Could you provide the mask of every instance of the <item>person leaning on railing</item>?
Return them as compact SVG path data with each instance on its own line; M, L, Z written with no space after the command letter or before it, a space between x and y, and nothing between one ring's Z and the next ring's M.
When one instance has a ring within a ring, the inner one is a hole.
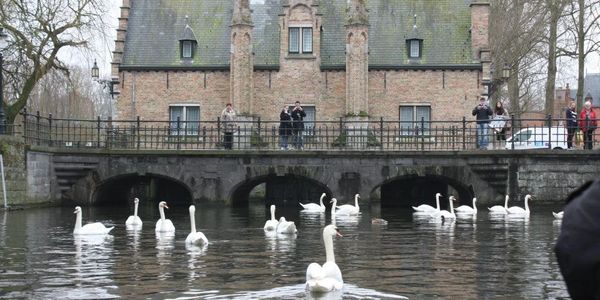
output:
M597 126L597 120L595 112L591 108L592 105L590 101L585 101L584 108L581 112L579 118L579 126L584 136L584 149L593 149L593 133Z

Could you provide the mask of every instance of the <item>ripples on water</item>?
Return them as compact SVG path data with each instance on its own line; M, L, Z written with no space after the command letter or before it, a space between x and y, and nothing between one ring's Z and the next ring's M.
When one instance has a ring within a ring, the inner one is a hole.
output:
M75 219L71 208L32 209L24 211L0 212L0 299L113 299L232 299L394 299L401 295L414 299L485 299L496 298L519 299L567 299L568 295L552 250L561 225L552 219L550 210L534 212L528 221L489 217L485 212L476 219L459 219L451 224L433 223L420 219L413 220L410 211L399 209L384 209L380 215L390 222L387 226L370 225L371 215L367 208L360 217L336 217L336 223L345 237L334 240L336 261L343 273L345 283L343 292L322 298L307 295L304 290L306 268L310 262L324 263L325 256L321 233L322 228L331 222L329 213L315 215L277 209L276 213L296 222L299 232L294 236L264 234L262 227L269 214L260 204L243 210L197 207L196 226L211 242L205 247L186 247L184 241L190 230L187 207L174 207L166 212L177 228L175 236L155 236L154 226L159 214L152 206L140 210L144 226L140 231L126 230L124 222L129 214L126 208L83 208L83 222L100 221L115 228L108 237L73 237L72 231Z

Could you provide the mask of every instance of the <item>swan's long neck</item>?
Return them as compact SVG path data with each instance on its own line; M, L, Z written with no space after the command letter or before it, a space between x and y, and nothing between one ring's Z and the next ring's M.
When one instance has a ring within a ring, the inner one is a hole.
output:
M326 262L331 262L335 263L334 251L333 246L333 237L330 235L323 235L323 237L326 253Z
M275 207L273 206L271 206L271 219L272 221L276 221L275 216Z
M191 233L196 233L195 220L195 216L194 212L190 211L190 219L191 229Z
M454 214L454 210L452 198L448 198L450 199L449 203L450 207L450 213Z
M473 206L473 210L476 211L477 211L476 202L476 198L473 198L472 204Z
M138 204L136 201L134 204L134 216L137 217L138 215Z
M79 229L82 228L82 215L80 214L83 214L79 211L78 213L77 211L76 218L75 229Z
M165 220L164 208L161 206L159 206L159 211L162 222L163 221Z
M504 208L507 209L508 209L508 204L509 198L507 195L505 198L505 203Z
M527 196L525 199L525 211L527 212L531 211L529 209L528 202L529 198Z
M440 196L438 195L436 195L436 208L439 212L440 208L440 203L439 199L440 201Z
M323 200L324 196L323 194L320 198L320 206L323 207L324 207Z
M337 201L334 200L332 206L332 212L335 213L335 212Z
M358 195L356 195L355 198L355 207L358 208L359 208L358 199Z

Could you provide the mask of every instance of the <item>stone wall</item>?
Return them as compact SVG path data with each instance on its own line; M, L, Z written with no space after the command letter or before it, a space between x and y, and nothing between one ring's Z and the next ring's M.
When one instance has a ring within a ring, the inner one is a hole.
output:
M8 206L28 204L26 192L27 188L26 182L27 172L26 174L25 150L25 146L21 139L9 136L0 135L0 153L3 157L6 192ZM0 181L0 206L4 206L4 190L3 190Z

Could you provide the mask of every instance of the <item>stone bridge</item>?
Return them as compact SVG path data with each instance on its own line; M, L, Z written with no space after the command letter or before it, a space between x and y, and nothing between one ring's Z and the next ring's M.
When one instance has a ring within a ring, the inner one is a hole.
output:
M551 202L560 201L585 181L595 179L600 172L600 153L573 151L514 151L398 152L358 151L354 152L266 151L133 151L79 150L67 151L32 146L27 152L27 174L30 197L52 201L66 201L85 204L98 204L125 201L137 195L145 195L152 198L185 203L222 203L230 205L246 205L252 190L261 185L268 203L297 206L298 201L317 201L320 194L324 192L330 197L338 197L338 203L350 202L354 194L360 193L364 201L381 201L381 206L406 206L421 203L426 199L431 203L435 192L457 195L462 203L469 203L474 195L480 203L501 203L505 194L510 194L513 199L531 192L538 201Z

